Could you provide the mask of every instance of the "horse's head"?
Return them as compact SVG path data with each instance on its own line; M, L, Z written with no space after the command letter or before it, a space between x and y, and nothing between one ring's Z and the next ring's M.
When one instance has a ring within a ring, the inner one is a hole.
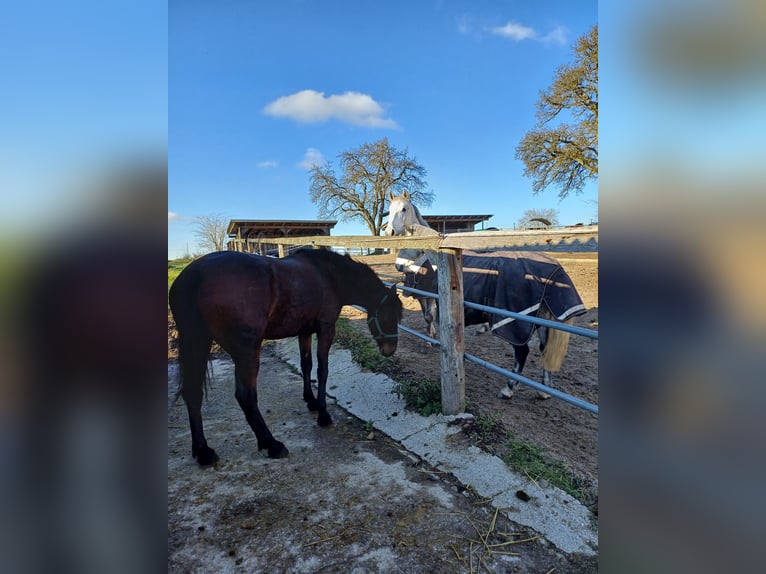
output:
M390 289L386 289L385 294L373 311L368 310L368 316L367 320L370 331L379 348L380 353L386 357L391 355L396 351L398 340L398 323L400 322L402 313L402 304L397 293L396 286L392 285Z
M407 234L406 227L419 223L417 212L411 201L409 193L405 190L401 196L395 196L393 192L389 192L390 203L389 210L389 217L385 232L385 236L399 236Z

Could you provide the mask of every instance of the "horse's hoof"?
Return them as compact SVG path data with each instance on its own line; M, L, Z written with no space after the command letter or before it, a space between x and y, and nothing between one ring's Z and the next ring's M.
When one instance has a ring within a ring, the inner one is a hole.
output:
M476 329L475 334L476 335L480 335L489 332L490 328L488 323L484 323Z
M316 403L314 403L307 401L307 409L311 412L316 412L318 409Z
M206 446L198 449L193 449L192 455L197 461L200 466L210 466L214 464L219 461L219 457L215 451L211 448Z
M330 426L333 422L331 416L326 412L324 412L319 414L317 421L318 425L322 427Z
M507 400L512 398L514 393L506 384L499 392L497 397L503 399Z
M546 400L551 398L551 395L542 391L537 390L537 398L542 400Z
M289 453L288 449L284 445L284 444L278 441L274 441L274 443L268 449L268 457L275 459L284 458L288 457Z

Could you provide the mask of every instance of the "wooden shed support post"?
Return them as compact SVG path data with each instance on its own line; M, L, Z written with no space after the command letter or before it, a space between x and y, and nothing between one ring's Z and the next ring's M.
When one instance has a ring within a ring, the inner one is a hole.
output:
M278 257L280 258L284 258L285 256L285 249L283 244L278 244Z
M458 249L442 249L437 254L438 291L439 295L439 334L441 345L441 369L442 413L451 416L465 411L464 337L463 277L462 264L462 251Z

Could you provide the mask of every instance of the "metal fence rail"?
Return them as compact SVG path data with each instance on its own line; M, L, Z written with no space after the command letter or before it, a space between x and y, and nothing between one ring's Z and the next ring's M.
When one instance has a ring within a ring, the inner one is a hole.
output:
M598 406L508 370L502 368L490 362L465 352L463 352L464 358L495 373L556 397L568 403L598 415ZM464 302L465 305L499 315L508 316L551 327L592 338L597 340L599 332L536 318L491 307L475 304L468 302ZM440 346L440 341L427 336L410 328L400 324L398 328L435 346ZM396 289L438 299L438 296L432 293L412 288L396 285ZM355 305L353 307L361 311L367 311L363 308ZM389 286L394 283L382 282Z
M549 394L585 410L598 414L598 406L538 382L525 377L519 374L501 368L485 360L465 352L464 357L468 360L486 368L498 374L512 379ZM399 325L400 329L412 335L428 342L436 346L440 345L439 341L403 325Z
M597 331L540 318L474 303L466 301L464 301L464 306L502 316L526 321L535 324L552 328L587 337L593 339L598 339L598 331ZM438 295L434 293L397 285L397 289L408 292L431 298L438 299ZM384 281L383 283L388 286L395 284L393 283Z

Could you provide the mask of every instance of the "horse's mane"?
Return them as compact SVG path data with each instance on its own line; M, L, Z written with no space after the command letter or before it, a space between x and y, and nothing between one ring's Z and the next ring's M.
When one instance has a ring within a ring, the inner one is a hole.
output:
M418 224L422 225L426 227L430 227L426 221L425 221L420 212L417 206L410 202L410 204L414 210Z
M376 273L368 266L360 262L353 260L349 254L341 255L328 249L301 248L293 253L293 256L298 256L303 257L308 261L315 265L323 265L331 268L335 270L340 274L351 274L358 275L356 281L363 281L365 285L368 283L380 284L380 281Z

